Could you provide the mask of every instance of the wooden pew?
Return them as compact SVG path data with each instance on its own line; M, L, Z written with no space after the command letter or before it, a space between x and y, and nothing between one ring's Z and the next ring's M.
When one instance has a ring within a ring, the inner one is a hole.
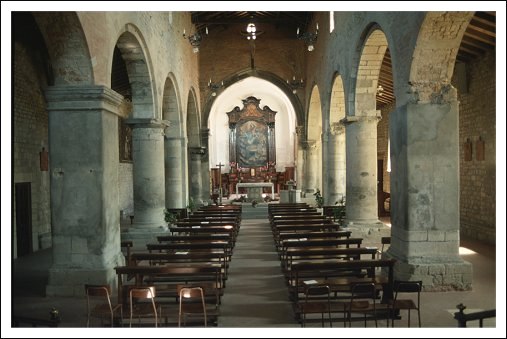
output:
M324 284L328 285L334 293L348 291L351 284L361 282L372 282L382 287L383 292L382 299L382 303L387 303L387 301L393 299L393 294L394 270L395 259L383 260L374 259L372 260L364 260L338 261L330 263L324 263L300 262L292 265L289 274L289 294L297 303L300 293L304 293L305 282L314 281L319 284ZM387 269L387 274L376 274L376 268ZM357 274L358 270L364 274Z
M231 243L224 241L212 241L210 242L200 242L196 243L192 242L163 243L155 244L147 244L146 246L149 252L152 253L156 251L160 253L162 252L175 251L198 250L223 250L229 262L231 257L232 253Z
M288 249L293 248L330 248L328 247L337 248L339 246L347 248L354 247L360 248L363 238L348 238L342 239L316 239L292 241L287 240L282 242L280 247L280 251L279 255L281 260L286 260L286 256Z
M357 260L366 259L361 256L368 256L371 260L375 259L377 248L370 247L348 248L291 248L286 251L284 260L282 261L284 270L286 274L294 264L302 263L300 262L313 263L324 262L327 260Z
M274 236L275 240L275 245L278 251L283 241L291 241L291 239L331 239L346 238L350 238L352 232L348 231L342 231L320 232L295 232L289 231L291 232L280 232Z
M223 285L221 266L218 264L174 264L170 266L163 266L159 265L153 266L119 266L114 268L118 276L118 300L121 300L124 305L127 305L127 297L128 287L133 285L124 285L122 278L125 275L133 275L135 278L134 286L147 285L155 285L157 302L160 303L165 301L167 303L176 302L176 289L179 284L192 284L205 286L207 291L207 297L211 296L217 309L220 302L220 297L222 293ZM162 299L170 298L166 300Z
M228 266L229 266L226 254L222 251L210 251L189 250L185 251L178 251L162 253L151 253L139 252L133 253L131 258L132 262L131 266L146 265L145 261L149 265L164 265L178 263L187 263L191 264L200 263L207 263L220 264L222 267L224 286L227 278L228 270Z

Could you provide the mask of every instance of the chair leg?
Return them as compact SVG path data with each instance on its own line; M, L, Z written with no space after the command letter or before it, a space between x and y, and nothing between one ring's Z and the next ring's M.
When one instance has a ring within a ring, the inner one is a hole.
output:
M409 329L411 327L410 324L411 322L410 317L411 311L412 310L408 309L408 325Z
M418 308L417 312L418 310L418 319L419 327L421 327L421 320L420 311Z

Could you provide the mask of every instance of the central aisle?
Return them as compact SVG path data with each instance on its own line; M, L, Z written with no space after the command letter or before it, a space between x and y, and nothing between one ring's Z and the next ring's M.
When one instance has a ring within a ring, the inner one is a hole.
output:
M248 212L243 205L243 218L229 270L229 276L220 308L219 327L297 327L301 326L294 319L292 307L288 299L288 292L281 272L279 259L275 249L272 235L267 216L263 219L248 219ZM262 208L257 210L259 213Z

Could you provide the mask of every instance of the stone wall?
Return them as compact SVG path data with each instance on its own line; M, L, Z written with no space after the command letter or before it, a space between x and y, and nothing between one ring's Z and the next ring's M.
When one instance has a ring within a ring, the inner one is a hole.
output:
M458 98L460 102L459 129L460 157L460 212L461 236L479 240L492 244L496 244L496 218L496 117L495 92L496 88L495 79L495 52L492 52L465 65L466 89L457 84L458 71L454 72L453 83L458 89ZM484 142L484 160L477 160L477 143L480 137ZM471 142L472 148L471 160L465 160L465 144L468 138Z
M14 45L14 73L13 136L13 165L14 183L31 182L32 235L32 251L50 247L51 219L50 210L49 171L40 171L39 154L43 147L48 151L51 159L51 150L48 150L48 114L46 108L46 102L43 93L47 83L43 70L36 52L33 47L15 40ZM14 233L16 223L15 212L12 221ZM13 211L15 211L15 197L13 197ZM16 258L17 249L13 248L13 253ZM16 246L16 241L13 241L13 246Z

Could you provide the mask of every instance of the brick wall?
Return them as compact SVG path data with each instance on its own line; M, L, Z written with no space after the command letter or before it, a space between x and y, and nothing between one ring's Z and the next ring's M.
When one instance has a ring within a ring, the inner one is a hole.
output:
M44 92L47 82L37 54L31 46L15 41L14 46L14 66L13 127L13 155L14 183L31 182L32 234L33 252L51 246L50 236L51 228L49 171L40 171L39 156L43 146L48 152L51 159L51 150L48 150L48 117ZM13 228L15 233L16 217L13 212ZM12 203L15 204L15 196ZM16 249L13 252L16 257ZM13 245L17 244L14 239Z
M460 214L461 236L495 244L496 230L496 221L495 217L496 211L496 132L495 77L495 55L493 51L483 57L466 64L467 93L458 90L458 98L460 102L459 131L460 153ZM480 136L485 143L485 161L477 160L477 142ZM468 138L472 143L472 157L470 161L465 161L465 143ZM456 71L452 82L456 87Z
M229 76L246 69L250 69L251 63L249 41L239 33L245 30L245 25L231 25L224 31L211 30L209 35L203 38L201 51L199 52L200 84L202 94L201 98L202 104L208 93L207 84L210 78L214 82L218 82ZM305 50L302 43L294 43L294 40L283 38L284 27L275 28L274 26L265 24L258 24L258 31L265 31L256 39L254 56L255 68L271 72L285 80L291 79L294 75L297 79L304 78L304 54ZM206 48L209 44L213 44L213 48Z

